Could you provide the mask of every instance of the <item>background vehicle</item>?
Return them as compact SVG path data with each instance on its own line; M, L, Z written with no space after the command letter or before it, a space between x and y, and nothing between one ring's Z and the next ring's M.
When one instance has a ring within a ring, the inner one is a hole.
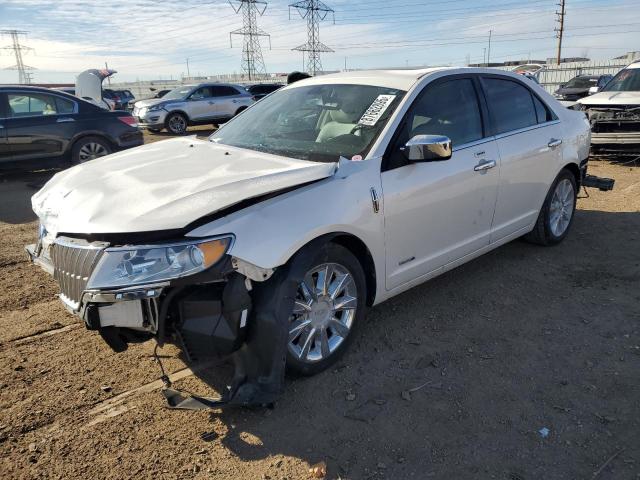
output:
M153 132L157 132L164 128L172 134L182 134L186 132L188 126L192 125L224 123L252 104L254 101L251 95L240 85L212 83L203 83L195 85L184 85L169 92L160 99L149 99L136 102L132 114L137 118L141 126L146 128Z
M582 114L566 109L536 84L512 73L476 68L432 69L415 71L361 72L321 76L297 82L270 95L214 133L208 140L177 138L139 149L134 159L124 154L84 165L72 175L59 174L33 197L33 206L43 225L38 247L28 247L33 258L55 272L69 272L78 256L90 249L99 263L76 273L74 284L62 284L64 304L120 352L130 339L156 338L161 345L175 334L192 356L200 359L235 353L236 375L224 400L245 405L272 402L282 389L284 361L290 370L309 375L327 368L344 352L364 319L365 309L521 236L544 246L560 243L570 231L578 192L587 168L590 129ZM106 174L121 176L106 189L102 180ZM199 89L199 85L174 94L183 99ZM88 231L94 241L110 242L86 244ZM102 202L87 202L98 194ZM59 199L68 190L75 195Z
M132 93L128 90L123 90L103 89L103 99L107 99L112 101L114 105L113 109L118 110L125 110L129 109L129 104L135 102L135 98Z
M134 117L124 112L110 112L66 93L45 88L18 86L13 87L0 87L0 167L25 167L35 165L57 165L61 159L69 159L75 164L103 156L118 150L141 145L143 140Z
M593 149L603 152L629 152L636 153L640 152L640 60L629 65L617 74L597 93L580 99L573 108L585 112L590 120L592 132L591 141Z
M281 84L256 84L254 85L249 85L245 87L248 92L253 96L256 101L271 93L285 86Z
M573 78L559 88L554 94L555 98L566 101L576 101L589 95L590 89L595 86L601 89L613 78L613 75L606 74L604 75L580 75Z

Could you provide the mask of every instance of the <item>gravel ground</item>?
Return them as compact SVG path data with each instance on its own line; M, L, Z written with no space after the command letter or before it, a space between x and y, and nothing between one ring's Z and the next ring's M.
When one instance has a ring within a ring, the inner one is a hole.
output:
M36 227L27 200L48 173L0 177L0 347L0 470L2 478L305 479L312 465L325 461L329 479L640 479L640 291L640 168L594 161L592 173L617 179L614 192L589 191L590 197L580 199L573 229L566 241L557 247L544 248L515 241L370 310L359 337L337 367L312 378L288 380L286 392L273 410L232 409L209 412L184 412L165 409L157 384L160 373L152 358L152 343L133 345L126 353L114 354L95 333L88 331L55 300L56 286L51 278L27 262L21 247L34 240ZM177 387L212 396L231 371L225 365L190 375L176 349L166 347L162 352L167 370L178 373Z

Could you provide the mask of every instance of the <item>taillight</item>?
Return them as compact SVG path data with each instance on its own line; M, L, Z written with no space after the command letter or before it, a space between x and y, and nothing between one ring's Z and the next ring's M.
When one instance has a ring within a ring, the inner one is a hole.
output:
M134 128L138 128L138 122L136 118L132 116L121 116L117 118L124 123Z

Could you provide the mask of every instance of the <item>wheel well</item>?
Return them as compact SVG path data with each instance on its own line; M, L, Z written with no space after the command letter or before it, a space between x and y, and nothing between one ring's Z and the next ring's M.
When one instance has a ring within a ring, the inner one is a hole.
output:
M94 137L99 138L106 141L113 151L115 151L117 147L115 143L111 139L104 135L99 133L85 133L74 139L70 144L68 150L69 155L77 143L83 139L90 137Z
M330 239L330 241L346 248L358 259L363 268L365 275L367 290L367 305L371 306L375 299L377 283L375 267L372 255L366 245L358 238L352 235L351 234L337 234Z
M246 106L243 106L239 107L235 113L235 115L236 115L245 110L249 107Z
M179 110L172 110L167 114L166 118L167 120L170 116L171 115L176 113L180 114L185 117L188 123L190 120L189 116L183 111Z
M569 171L574 175L578 191L581 185L581 175L579 167L575 164L573 163L569 163L563 168Z

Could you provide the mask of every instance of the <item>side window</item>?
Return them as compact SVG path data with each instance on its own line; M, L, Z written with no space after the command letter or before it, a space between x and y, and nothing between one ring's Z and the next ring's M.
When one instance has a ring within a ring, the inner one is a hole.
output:
M55 98L51 95L32 93L7 93L9 108L9 113L10 117L41 116L57 114Z
M532 95L527 88L515 81L492 78L484 78L483 82L485 86L488 106L492 114L495 125L496 134L504 133L526 127L536 125L538 121Z
M240 93L235 88L228 86L215 86L217 87L212 87L214 92L213 95L217 97L222 97L238 95Z
M538 123L544 123L550 121L554 119L554 115L550 111L543 103L539 98L534 95L532 95Z
M69 114L74 113L75 107L75 103L70 100L59 97L55 97L56 109L59 114Z
M210 87L201 87L196 90L191 94L189 98L192 100L199 100L207 98L212 96Z
M389 156L389 162L386 169L396 168L406 164L406 160L400 149L404 145L412 138L417 135L443 135L450 138L454 147L483 138L483 125L477 96L472 80L467 78L446 81L432 85L428 85L412 105L401 126Z

